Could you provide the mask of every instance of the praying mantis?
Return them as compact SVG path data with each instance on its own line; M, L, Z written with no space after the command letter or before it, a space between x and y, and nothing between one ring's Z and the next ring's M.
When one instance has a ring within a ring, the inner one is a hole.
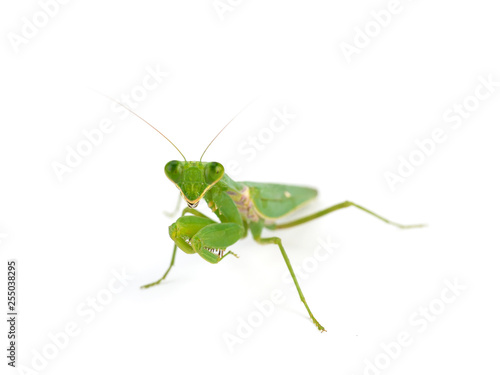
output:
M228 254L239 257L228 248L247 235L249 230L255 242L264 245L272 244L278 247L290 273L300 298L315 326L322 332L326 331L314 316L306 301L280 237L262 237L263 229L274 231L281 229L294 227L347 207L355 207L391 225L404 229L421 227L425 225L402 225L391 221L355 203L347 201L334 205L296 220L281 223L280 219L311 201L318 193L316 189L310 187L270 183L248 182L238 182L231 179L225 172L223 165L217 162L202 162L203 157L210 146L219 135L234 119L237 115L215 136L204 151L199 161L188 161L174 143L146 120L121 103L108 97L112 101L123 107L159 133L181 154L183 161L175 160L169 161L164 168L166 176L179 190L181 196L187 204L181 215L169 228L169 235L174 243L172 256L169 267L160 279L141 288L148 288L157 285L165 279L174 265L176 254L178 247L187 254L197 254L206 261L212 264L220 263ZM218 222L195 209L203 198L219 220Z

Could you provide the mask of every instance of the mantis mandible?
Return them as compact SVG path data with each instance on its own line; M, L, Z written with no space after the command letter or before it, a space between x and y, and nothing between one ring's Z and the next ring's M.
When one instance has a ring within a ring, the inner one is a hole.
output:
M163 136L182 155L183 161L175 160L169 161L164 168L166 176L179 190L187 205L182 214L169 228L169 234L174 243L173 253L169 267L160 279L141 288L148 288L157 285L166 278L174 264L178 247L187 254L197 254L206 261L213 264L219 263L228 255L238 256L227 248L246 236L249 229L254 240L261 245L273 244L278 247L290 273L300 298L313 322L321 332L326 331L312 313L302 292L280 237L262 237L263 230L276 230L293 227L313 220L335 211L353 206L387 223L403 229L421 227L425 225L403 225L390 221L355 203L347 201L334 205L299 219L283 223L278 222L281 218L308 203L317 196L317 190L310 187L269 183L247 182L238 182L233 180L225 173L223 165L217 162L202 162L203 156L212 143L237 115L215 136L204 151L199 161L188 161L174 143L151 124L120 102L107 97L143 121ZM214 220L195 209L203 198L220 221Z

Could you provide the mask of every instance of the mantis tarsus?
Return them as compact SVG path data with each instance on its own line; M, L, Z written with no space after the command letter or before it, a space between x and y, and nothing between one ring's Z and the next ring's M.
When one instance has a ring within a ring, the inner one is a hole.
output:
M160 279L141 288L147 288L157 285L165 279L174 264L177 248L188 254L196 253L210 263L218 263L230 254L238 256L227 248L246 236L249 229L255 241L263 245L273 244L278 246L294 282L300 298L313 322L321 332L326 331L312 313L302 292L280 237L262 237L263 229L274 230L293 227L315 219L337 210L353 206L387 223L403 229L419 227L424 225L403 225L390 221L359 205L349 201L334 205L318 212L290 222L278 223L279 219L307 203L317 195L317 190L309 187L251 182L235 182L224 172L224 168L219 162L202 162L203 155L217 137L229 124L232 120L217 134L204 151L199 161L187 161L181 151L164 135L152 125L127 107L113 99L109 98L129 111L154 129L170 142L182 156L184 161L172 160L165 165L165 174L180 191L181 196L187 203L187 207L182 211L182 215L169 228L169 234L174 242L174 249L169 267ZM204 199L220 221L215 221L195 209L202 198Z

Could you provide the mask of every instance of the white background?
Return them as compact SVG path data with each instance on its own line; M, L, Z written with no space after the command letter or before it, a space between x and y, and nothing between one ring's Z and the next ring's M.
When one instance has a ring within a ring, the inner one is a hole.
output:
M6 301L6 259L18 259L18 364L31 369L37 352L53 354L42 371L21 373L72 374L127 374L172 373L247 374L256 373L373 374L366 363L377 363L387 374L498 373L500 305L498 301L499 219L498 141L500 86L486 100L465 99L474 94L480 77L500 81L500 63L498 9L494 1L404 1L377 34L373 13L388 9L388 1L233 1L221 19L210 0L202 1L72 1L59 7L40 30L15 48L12 34L23 36L24 19L44 21L38 1L3 3L0 12L2 33L0 83L1 104L0 163L1 301ZM169 264L172 248L167 226L174 220L161 213L175 207L178 192L163 174L164 163L181 157L170 144L134 117L122 118L95 89L118 99L140 86L149 68L169 73L135 109L139 114L157 126L192 160L197 160L213 135L250 101L256 99L213 144L204 159L241 165L234 179L311 185L320 189L320 198L299 213L304 214L349 199L397 222L430 224L424 229L401 231L352 208L279 233L295 268L307 268L301 284L312 311L329 332L319 334L294 291L283 279L287 269L276 247L258 245L248 238L231 247L241 258L230 257L213 266L196 256L179 252L175 267L163 285L144 291L139 286L157 279ZM407 158L416 148L415 141L430 137L435 128L443 128L447 138L392 192L383 173L397 171L400 156ZM82 131L96 129L104 118L112 120L113 130L60 181L53 169L54 162L65 163L69 147L75 149L85 138ZM227 345L227 334L236 335L240 322L259 315L254 303L269 299L273 290L284 291L284 299L241 343ZM297 116L249 161L240 151L251 136L263 136L275 113L284 108ZM88 298L105 295L114 272L124 271L133 279L91 320L83 313ZM466 100L479 105L456 130L443 120L443 113ZM348 60L340 47L343 42L353 45L358 31L372 26L370 41ZM54 354L50 338L74 321L79 333ZM382 345L396 341L401 332L408 332L411 343L388 361ZM467 287L452 303L439 302L447 280ZM439 311L425 327L410 319L431 303ZM320 240L340 244L325 261L313 258ZM5 355L7 325L2 325L0 344ZM1 372L8 368L2 354Z

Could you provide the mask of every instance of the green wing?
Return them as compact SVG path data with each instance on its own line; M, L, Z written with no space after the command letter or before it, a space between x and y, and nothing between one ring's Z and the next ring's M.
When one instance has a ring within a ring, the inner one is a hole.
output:
M244 185L249 187L250 195L255 207L263 216L274 219L288 214L317 196L317 190L313 188L299 186L250 182L240 182Z

